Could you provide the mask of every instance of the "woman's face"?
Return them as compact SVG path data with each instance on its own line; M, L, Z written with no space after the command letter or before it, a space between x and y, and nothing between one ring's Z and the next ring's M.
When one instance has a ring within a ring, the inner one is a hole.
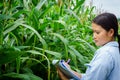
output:
M99 25L95 24L96 23L92 23L93 37L94 41L97 46L102 46L107 43L114 40L113 33L114 35L114 31L115 30L111 29L108 31L107 31Z

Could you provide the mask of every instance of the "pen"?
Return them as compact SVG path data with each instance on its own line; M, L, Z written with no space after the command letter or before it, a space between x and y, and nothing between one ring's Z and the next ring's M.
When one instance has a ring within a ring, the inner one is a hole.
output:
M66 63L68 64L70 61L70 59L68 59Z

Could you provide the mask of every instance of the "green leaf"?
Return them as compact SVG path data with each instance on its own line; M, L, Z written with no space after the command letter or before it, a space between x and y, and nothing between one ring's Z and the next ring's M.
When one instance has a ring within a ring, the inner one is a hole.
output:
M31 53L36 55L40 55L45 57L48 63L48 80L50 79L50 64L49 60L46 55L43 54L37 51L33 50L29 50L25 52Z
M86 0L81 0L78 2L77 3L74 9L74 10L79 7L81 7L81 6L85 1Z
M43 45L44 49L48 48L47 47L47 43L46 42L38 32L39 31L37 31L33 28L31 26L24 24L20 24L23 26L31 30L36 34L40 41Z
M51 35L53 35L57 37L63 42L65 46L65 50L66 58L68 58L68 49L67 48L68 44L68 40L61 35L56 33L51 33Z
M40 50L44 50L45 52L58 58L61 58L63 56L58 52L47 50L45 50L41 48L35 47L35 49Z
M85 63L84 56L79 53L74 47L70 46L69 45L70 51L71 49L76 56L77 56L79 61L84 64Z
M40 0L40 1L36 7L37 10L41 9L41 8L45 3L47 0Z
M1 14L0 14L0 21L7 19L13 18L9 15Z
M75 17L78 22L81 23L79 16L73 11L69 9L65 9L65 11L71 15L73 15L73 17Z
M25 80L43 80L43 79L31 73L20 74L16 73L6 73L8 74L4 74L1 76L0 77L8 77L20 79Z
M5 35L14 30L18 27L19 27L21 23L23 23L25 22L21 19L16 20L13 24L15 25L9 27L4 30L3 34Z
M0 46L0 57L1 61L0 59L0 64L4 64L10 62L14 60L19 56L23 54L20 53L24 53L20 51L15 49L16 48L11 47L5 48Z

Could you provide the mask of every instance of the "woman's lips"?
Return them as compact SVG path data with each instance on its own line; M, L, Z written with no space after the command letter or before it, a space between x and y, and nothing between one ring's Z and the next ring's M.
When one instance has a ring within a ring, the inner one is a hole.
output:
M98 40L94 40L95 44L97 41Z

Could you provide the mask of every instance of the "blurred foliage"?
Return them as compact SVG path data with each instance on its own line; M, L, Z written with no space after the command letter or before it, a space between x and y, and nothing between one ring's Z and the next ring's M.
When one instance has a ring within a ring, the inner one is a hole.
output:
M89 62L91 59L95 50L96 50L96 46L94 44L92 39L91 22L95 15L93 12L94 7L85 6L84 4L85 0L1 0L0 3L0 57L1 58L0 65L0 79L5 80L55 80L59 80L58 76L56 76L57 74L55 66L52 65L52 60L56 59L61 60L59 59L63 59L67 60L69 57L71 60L70 64L72 69L76 70L78 72L85 72L86 66L85 68L84 64Z

